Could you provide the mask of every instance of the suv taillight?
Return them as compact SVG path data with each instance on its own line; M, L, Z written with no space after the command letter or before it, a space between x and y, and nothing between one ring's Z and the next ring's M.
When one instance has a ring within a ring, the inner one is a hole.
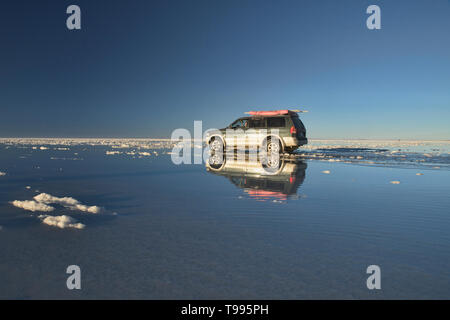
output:
M293 134L297 134L297 130L296 130L295 126L291 126L290 130L291 136Z

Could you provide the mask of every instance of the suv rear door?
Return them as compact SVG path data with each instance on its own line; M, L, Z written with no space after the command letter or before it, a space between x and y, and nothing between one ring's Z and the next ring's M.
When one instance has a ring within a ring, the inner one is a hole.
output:
M278 135L282 140L283 138L284 137L289 136L289 129L288 131L287 127L289 124L289 118L284 116L280 116L276 117L268 117L267 120L267 126L268 132L269 134Z

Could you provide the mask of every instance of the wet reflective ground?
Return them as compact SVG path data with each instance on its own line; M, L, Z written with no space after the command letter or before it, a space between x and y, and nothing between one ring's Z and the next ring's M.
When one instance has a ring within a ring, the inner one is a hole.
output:
M165 145L152 143L145 147L131 143L124 145L109 143L41 144L0 144L0 186L0 298L17 299L55 298L234 299L246 298L277 299L357 299L450 298L450 173L445 162L446 153L438 146L426 146L427 150L411 150L383 145L359 147L376 150L350 150L357 145L327 145L303 150L295 156L281 159L277 169L268 172L256 162L228 163L216 168L203 165L173 165ZM62 201L50 204L54 209L48 212L31 211L12 205L10 201L33 201L34 197L44 193L60 198L71 197L84 205L104 208L96 214L66 207ZM73 264L80 265L82 274L82 290L70 292L66 287L66 267ZM394 154L414 152L405 162L359 163L374 153ZM382 289L370 291L366 286L366 267L373 264L381 266ZM86 227L79 229L70 226L45 224L40 215L69 216Z

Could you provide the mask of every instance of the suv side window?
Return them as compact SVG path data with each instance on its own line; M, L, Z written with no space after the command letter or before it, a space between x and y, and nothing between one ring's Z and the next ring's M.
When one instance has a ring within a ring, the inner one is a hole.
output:
M265 122L263 118L261 119L250 119L249 122L249 127L252 128L264 128L265 126Z
M248 119L240 119L236 120L236 121L232 123L231 128L235 129L240 128L248 128Z
M269 128L280 127L285 127L285 118L283 117L274 117L270 118L267 118L267 124Z

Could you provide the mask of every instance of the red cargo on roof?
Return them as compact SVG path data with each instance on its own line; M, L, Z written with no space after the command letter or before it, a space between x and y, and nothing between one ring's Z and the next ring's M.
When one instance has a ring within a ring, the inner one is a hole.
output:
M254 116L269 116L282 115L289 114L291 111L291 113L294 111L286 110L277 110L273 111L251 111L247 113Z

